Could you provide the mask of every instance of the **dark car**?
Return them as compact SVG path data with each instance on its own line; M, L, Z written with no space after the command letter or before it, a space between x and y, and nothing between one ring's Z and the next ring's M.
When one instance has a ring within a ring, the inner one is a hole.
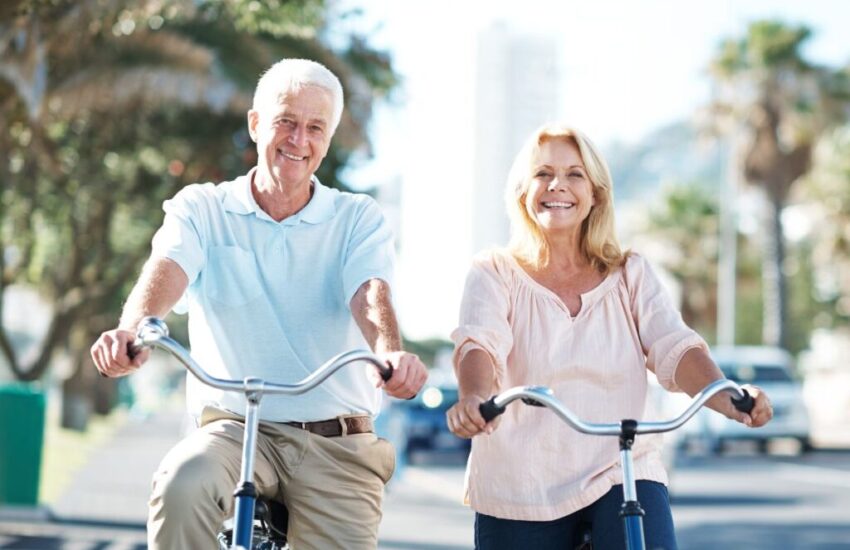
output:
M419 452L461 453L465 456L470 447L470 441L456 436L450 432L446 420L446 411L459 400L457 386L451 381L439 382L439 377L425 386L413 400L398 400L393 403L394 407L403 411L405 438L404 452L407 460L412 462L416 460L415 455Z

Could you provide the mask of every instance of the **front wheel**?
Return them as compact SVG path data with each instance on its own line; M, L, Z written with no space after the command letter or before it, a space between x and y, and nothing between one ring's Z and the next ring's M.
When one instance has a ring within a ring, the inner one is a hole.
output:
M257 521L254 526L251 548L247 549L243 547L232 547L232 539L233 533L232 529L223 529L218 535L219 550L289 550L293 550L284 539L282 541L276 534L272 532L264 525Z

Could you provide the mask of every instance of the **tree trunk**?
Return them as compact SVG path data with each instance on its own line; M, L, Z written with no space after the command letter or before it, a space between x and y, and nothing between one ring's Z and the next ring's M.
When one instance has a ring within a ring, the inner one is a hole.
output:
M95 376L91 387L91 396L93 403L93 413L100 415L109 415L118 403L118 379ZM91 360L87 359L82 362L82 368L89 370L96 370Z
M787 344L786 315L786 282L783 268L785 257L784 234L781 217L782 203L769 196L768 203L769 207L765 220L764 244L762 262L763 325L762 338L765 345L777 346L785 348Z
M62 426L70 429L85 430L91 413L106 415L112 411L118 400L118 387L117 380L103 377L99 375L88 352L88 346L94 341L97 329L81 318L70 333L70 348L77 351L73 360L73 375L63 383Z
M86 389L89 383L90 374L85 369L79 368L78 360L76 365L74 374L62 383L62 392L61 427L82 432L87 429L92 410L92 402L89 393Z

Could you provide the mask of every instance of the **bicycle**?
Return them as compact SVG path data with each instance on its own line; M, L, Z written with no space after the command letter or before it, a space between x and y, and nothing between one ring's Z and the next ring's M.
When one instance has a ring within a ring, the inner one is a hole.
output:
M385 382L392 377L392 368L371 352L356 350L345 352L331 358L306 378L294 384L277 384L253 377L247 377L241 381L220 379L210 375L194 361L186 349L170 337L168 328L165 322L155 317L146 317L142 321L137 332L137 336L130 348L131 356L146 348L159 348L170 353L192 373L202 383L226 391L238 391L244 393L247 399L240 477L235 493L235 512L232 520L232 528L225 525L218 535L220 550L284 550L289 548L286 538L286 526L288 514L284 504L259 498L253 481L255 449L259 422L258 412L260 401L265 394L294 395L306 393L320 384L342 367L360 361L365 361L375 366Z
M730 399L737 410L748 413L753 409L754 400L747 391L729 379L722 379L714 382L695 395L684 412L672 420L660 422L624 419L617 423L588 423L580 419L557 399L549 388L542 386L516 386L492 397L478 407L482 417L488 422L505 412L507 405L518 399L531 406L548 407L573 429L589 435L618 436L623 480L624 501L619 514L623 519L627 550L645 550L645 543L642 517L644 513L637 499L636 482L631 451L636 435L641 434L669 432L678 428L690 419L710 399L723 390L735 395ZM589 532L581 532L579 536L579 550L592 548Z

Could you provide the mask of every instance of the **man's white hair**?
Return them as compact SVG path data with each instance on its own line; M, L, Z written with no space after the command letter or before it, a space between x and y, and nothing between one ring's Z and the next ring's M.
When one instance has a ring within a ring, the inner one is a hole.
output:
M331 125L331 135L335 132L341 118L344 101L343 88L338 78L328 69L323 65L314 61L303 59L282 59L270 67L261 77L256 87L253 100L253 109L258 112L273 102L277 102L280 96L289 91L296 91L305 86L317 86L329 92L332 98L333 106Z

